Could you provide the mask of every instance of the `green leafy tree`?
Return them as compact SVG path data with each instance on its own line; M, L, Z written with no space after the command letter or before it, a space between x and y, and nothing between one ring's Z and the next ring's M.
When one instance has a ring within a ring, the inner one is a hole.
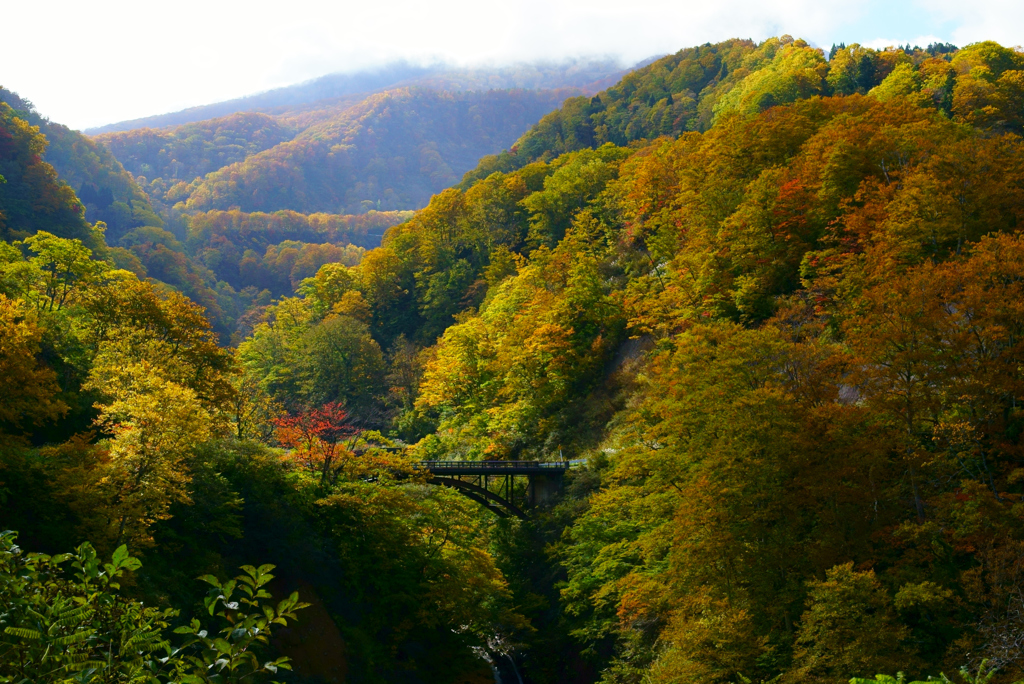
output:
M310 605L299 601L297 591L275 605L267 601L273 597L265 588L274 578L272 565L242 566L243 573L223 583L211 574L200 578L211 586L204 603L210 615L220 617L224 627L214 636L194 617L187 626L178 627L173 633L185 636L184 643L174 649L169 657L182 684L215 684L251 681L266 673L272 675L283 669L291 669L288 657L281 657L272 661L262 661L259 651L269 645L275 626L287 626L289 621L296 620L295 612Z
M147 607L120 594L120 579L125 572L139 569L142 563L128 555L124 545L115 551L109 563L103 563L89 543L83 544L74 553L54 556L27 554L16 546L14 532L0 533L0 594L4 607L0 622L0 682L100 682L157 681L168 646L164 632L175 614L173 610Z
M79 546L74 553L52 556L26 553L16 545L14 532L0 533L0 599L4 607L0 621L0 683L34 683L178 682L194 684L250 681L290 667L287 657L263 662L256 653L267 645L275 626L286 626L305 605L295 593L273 607L265 585L273 579L272 566L242 567L243 575L223 583L211 575L201 578L212 586L205 603L210 615L217 615L226 626L214 637L195 620L173 632L186 637L175 647L168 629L178 611L148 607L122 593L121 583L125 573L138 570L142 563L129 555L125 546L116 548L109 563L102 562L88 542Z
M892 601L871 571L861 572L853 570L853 562L829 569L825 581L812 581L809 586L809 607L802 617L796 641L795 666L790 675L792 681L818 681L827 682L851 673L866 673L881 670L890 670L914 657L909 642L910 633L906 626L901 624L892 606Z
M110 267L107 263L92 259L92 251L79 240L61 238L45 231L39 231L35 234L16 244L23 245L36 254L29 261L41 274L41 290L37 306L49 311L59 310L85 285L99 276Z

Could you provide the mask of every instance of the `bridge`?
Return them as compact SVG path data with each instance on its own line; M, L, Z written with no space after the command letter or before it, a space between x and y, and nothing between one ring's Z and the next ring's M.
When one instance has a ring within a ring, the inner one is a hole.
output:
M551 503L561 490L563 475L570 466L568 461L551 462L531 461L425 461L415 464L415 469L429 472L428 483L453 488L465 496L481 504L500 517L514 516L523 520L527 515L523 508Z

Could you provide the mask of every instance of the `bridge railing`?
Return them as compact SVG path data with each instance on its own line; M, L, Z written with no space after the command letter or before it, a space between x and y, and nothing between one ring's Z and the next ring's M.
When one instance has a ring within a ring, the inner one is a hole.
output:
M566 470L571 466L569 461L546 462L538 461L473 461L440 460L436 461L420 461L413 467L431 470L458 469L463 470L507 470L512 471L528 469L539 469Z

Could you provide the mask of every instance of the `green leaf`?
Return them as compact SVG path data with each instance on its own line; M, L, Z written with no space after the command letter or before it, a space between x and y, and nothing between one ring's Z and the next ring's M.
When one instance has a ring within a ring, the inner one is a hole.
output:
M41 632L35 630L13 627L5 627L4 633L12 636L16 636L20 638L32 640L37 640L41 638Z
M66 646L78 643L81 643L89 639L93 632L91 631L82 631L74 634L59 638L53 640L53 644L57 646Z
M218 579L212 575L208 574L199 577L198 579L207 583L217 588L221 588L221 585Z

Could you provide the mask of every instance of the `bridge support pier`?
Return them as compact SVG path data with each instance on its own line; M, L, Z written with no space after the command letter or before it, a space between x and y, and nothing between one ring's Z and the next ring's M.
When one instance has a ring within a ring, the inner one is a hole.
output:
M540 474L533 474L529 476L528 487L528 499L531 506L547 506L554 503L561 491L562 487L562 472L556 475Z

